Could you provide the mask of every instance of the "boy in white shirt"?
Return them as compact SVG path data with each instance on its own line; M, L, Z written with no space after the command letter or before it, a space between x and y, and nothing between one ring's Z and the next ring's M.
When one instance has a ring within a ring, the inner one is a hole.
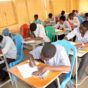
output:
M45 30L43 26L44 25L32 23L30 25L30 30L32 34L33 37L36 38L42 39L46 42L50 42L50 40L46 35Z
M76 37L76 42L81 43L77 45L78 49L80 46L83 47L83 45L86 46L88 46L88 21L84 21L81 25L79 29L77 28L75 29L66 36L65 39L69 40L73 38L75 35ZM88 65L88 53L87 53L83 56L78 69L78 79L81 79L84 73L86 68Z
M67 54L63 46L62 46L58 44L59 45L51 44L45 44L44 46L40 46L35 49L34 50L30 52L30 56L35 59L39 59L45 62L45 64L46 64L48 65L40 69L36 72L34 72L34 75L37 75L42 74L48 70L53 71L62 71L63 73L60 77L60 82L61 84L63 80L66 74L66 73L70 71L70 62ZM55 87L51 84L52 85L50 85L46 88L57 88Z
M8 36L4 36L0 35L0 44L1 50L0 48L1 54L3 54L7 60L7 62L8 64L14 61L15 61L17 54L16 46L15 45L12 39ZM5 68L5 63L1 64L0 65L0 75L4 75L2 73L3 71L4 66ZM1 78L4 80L6 78ZM1 60L1 59L0 58L0 60Z
M62 29L67 30L71 30L71 26L69 24L67 20L66 22L66 17L65 16L61 16L59 22L53 27L56 29Z

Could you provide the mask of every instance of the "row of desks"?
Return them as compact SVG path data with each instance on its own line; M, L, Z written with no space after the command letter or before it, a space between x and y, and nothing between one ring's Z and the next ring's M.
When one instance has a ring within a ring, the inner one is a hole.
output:
M17 68L18 65L21 65L29 62L25 61L21 63L16 66L15 66L7 70L18 78L23 81L29 85L30 85L36 88L44 88L57 78L59 76L61 76L59 75L63 73L61 71L55 72L49 72L49 76L48 74L47 77L44 79L43 79L36 77L32 77L25 79L22 77L18 69ZM82 57L84 54L88 52L88 47L84 47L84 49L80 49L77 51L77 55L78 57ZM75 45L77 43L71 43ZM45 64L42 64L40 63L41 66Z

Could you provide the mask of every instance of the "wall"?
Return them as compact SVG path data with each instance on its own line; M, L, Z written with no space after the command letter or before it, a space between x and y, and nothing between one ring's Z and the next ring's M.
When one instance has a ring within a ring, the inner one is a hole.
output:
M81 13L88 12L88 0L79 0L79 10Z
M38 14L40 19L44 20L45 19L47 18L47 14L51 12L55 15L58 15L59 14L61 10L65 10L67 13L74 9L77 9L78 8L78 4L77 0L9 0L9 2L5 1L6 2L2 2L3 0L2 1L0 0L0 31L1 31L4 29L2 28L9 27L9 28L13 33L14 31L17 32L15 31L19 32L19 28L21 24L26 23L32 22L34 14Z

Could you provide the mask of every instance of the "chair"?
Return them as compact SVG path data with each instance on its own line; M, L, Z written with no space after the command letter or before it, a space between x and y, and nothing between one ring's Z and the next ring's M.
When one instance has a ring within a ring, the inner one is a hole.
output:
M17 56L16 61L9 64L9 67L13 67L14 65L18 64L22 61L24 60L23 45L23 42L22 44L23 39L21 35L20 34L16 34L16 35L12 37L12 38L16 45L17 51Z
M7 36L11 35L10 34L9 30L10 29L7 28L3 29L2 34L2 35Z
M51 26L46 26L45 29L46 34L50 39L51 42L54 42L55 38L56 33L55 35L55 29Z
M29 28L27 24L23 24L20 28L20 31L23 38L27 38L29 33Z
M70 72L66 74L66 76L63 81L60 85L60 88L65 88L68 82L70 82L70 88L72 88L72 82L71 78L73 71L76 58L77 54L76 56L77 52L76 47L74 46L69 42L65 40L60 40L56 42L53 42L53 44L58 45L59 44L63 46L65 48L68 55L69 57L70 55L71 49L73 51L71 61L71 71Z

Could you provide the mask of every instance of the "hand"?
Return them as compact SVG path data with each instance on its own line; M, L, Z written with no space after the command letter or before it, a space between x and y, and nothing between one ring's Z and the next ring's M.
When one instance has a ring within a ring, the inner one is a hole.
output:
M30 57L29 61L29 65L32 67L36 66L35 61L32 55L30 53L29 59Z
M33 75L38 76L42 76L42 74L44 74L48 69L48 67L46 66L42 67L39 67L38 71L33 72Z
M35 62L36 61L32 60L30 61L29 62L29 66L32 67L36 66Z

